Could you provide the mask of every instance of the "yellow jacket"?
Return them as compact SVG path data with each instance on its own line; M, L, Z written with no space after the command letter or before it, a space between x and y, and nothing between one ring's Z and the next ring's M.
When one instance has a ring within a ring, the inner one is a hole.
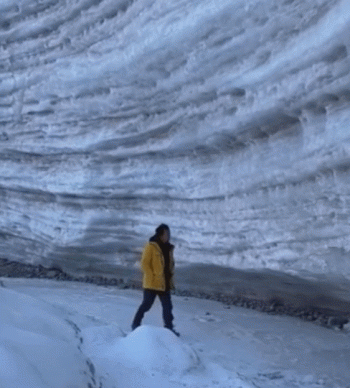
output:
M157 243L152 241L147 243L143 251L142 255L141 266L143 273L143 288L155 290L160 291L165 291L166 286L165 282L164 267L164 257L161 249ZM174 288L173 281L174 266L173 249L171 249L169 256L170 261L169 265L170 269L170 289Z

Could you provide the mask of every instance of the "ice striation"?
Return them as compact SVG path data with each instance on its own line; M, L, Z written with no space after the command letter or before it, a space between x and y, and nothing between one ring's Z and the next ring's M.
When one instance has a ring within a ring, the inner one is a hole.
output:
M57 264L76 269L110 268L117 264L134 266L145 241L161 221L171 225L178 262L212 263L237 268L267 268L285 272L329 274L350 276L350 4L347 0L281 1L243 0L182 0L174 2L162 0L2 0L0 7L0 246L3 257L24 262Z

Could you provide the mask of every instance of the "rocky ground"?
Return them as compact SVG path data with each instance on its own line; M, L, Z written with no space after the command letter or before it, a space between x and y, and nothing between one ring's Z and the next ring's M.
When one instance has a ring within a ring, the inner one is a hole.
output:
M269 272L245 271L217 267L199 266L182 267L177 271L178 285L174 293L179 296L190 297L220 301L228 308L233 305L253 309L271 314L287 315L310 321L326 327L341 329L350 321L350 299L339 296L340 288L336 289L329 283L311 281L288 275ZM113 286L124 289L141 289L142 285L137 270L121 271L120 276L95 274L79 276L67 273L58 267L47 267L16 262L0 258L0 277L33 278L41 278L54 279L58 281L74 281L106 286Z

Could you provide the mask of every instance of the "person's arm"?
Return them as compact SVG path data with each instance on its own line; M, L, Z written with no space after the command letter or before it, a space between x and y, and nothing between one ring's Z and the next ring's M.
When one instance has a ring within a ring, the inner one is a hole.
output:
M144 273L148 273L152 272L152 248L150 244L147 244L144 249L142 254L141 265L142 270Z
M174 290L175 289L174 280L174 269L175 265L174 260L174 247L172 247L170 251L170 261L169 265L170 277L170 288Z
M157 290L163 290L165 287L164 268L162 262L164 261L160 258L162 257L162 253L149 243L144 249L142 256L141 265L144 275L143 286L145 288Z

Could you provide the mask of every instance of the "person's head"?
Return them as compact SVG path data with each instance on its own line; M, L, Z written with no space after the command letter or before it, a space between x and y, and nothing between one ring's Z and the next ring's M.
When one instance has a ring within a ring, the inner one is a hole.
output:
M156 234L158 239L159 237L160 241L164 243L169 242L170 238L170 228L165 224L160 224L156 229Z

